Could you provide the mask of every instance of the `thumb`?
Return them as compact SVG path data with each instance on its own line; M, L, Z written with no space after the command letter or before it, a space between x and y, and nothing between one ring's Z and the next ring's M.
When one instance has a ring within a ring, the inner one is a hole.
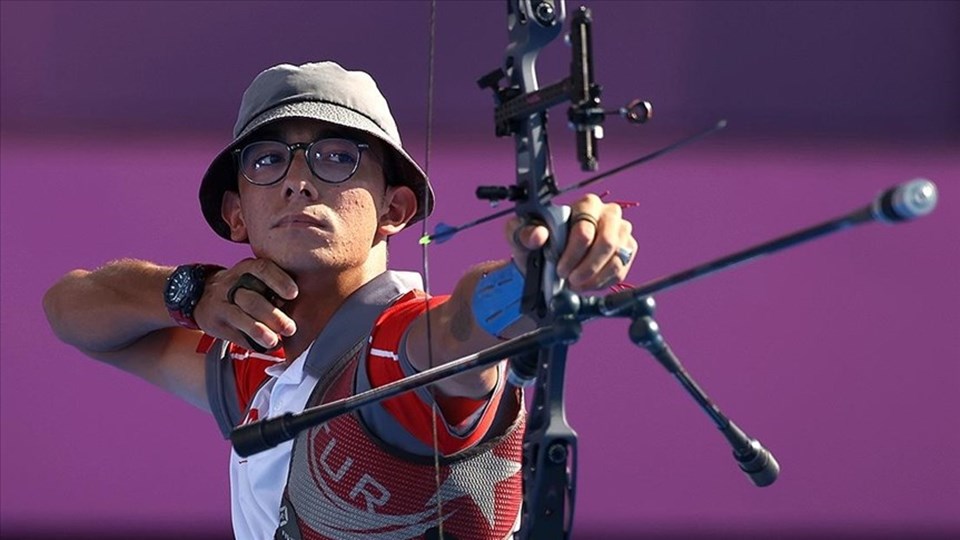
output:
M529 253L544 246L549 238L549 232L547 228L543 226L528 223L524 224L519 217L514 216L508 220L505 225L505 235L511 250L512 256L518 267L522 269L526 268L526 258Z

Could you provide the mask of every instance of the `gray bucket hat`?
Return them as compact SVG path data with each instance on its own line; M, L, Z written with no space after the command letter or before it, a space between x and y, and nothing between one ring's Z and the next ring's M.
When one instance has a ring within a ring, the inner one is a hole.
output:
M392 162L394 169L391 176L395 182L409 186L417 194L418 208L410 223L418 221L431 213L434 205L434 195L426 175L403 148L398 130L387 103L371 76L361 71L348 71L333 62L317 62L298 66L283 64L269 68L258 75L244 93L233 133L234 140L216 156L204 176L199 191L199 197L204 217L216 233L230 240L229 228L220 215L224 192L237 190L237 172L232 150L241 146L252 132L266 124L287 118L303 118L314 119L365 132L384 142L394 152Z

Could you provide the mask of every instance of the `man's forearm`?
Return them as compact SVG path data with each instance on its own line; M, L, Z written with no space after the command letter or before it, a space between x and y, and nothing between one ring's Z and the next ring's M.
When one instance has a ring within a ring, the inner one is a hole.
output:
M474 303L479 282L484 276L498 271L514 263L510 260L500 260L480 264L471 268L458 283L452 295L450 302L454 314L451 319L450 330L452 336L462 349L458 353L464 354L492 346L502 340L517 336L535 328L533 321L527 317L522 317L517 314L517 319L506 321L498 333L493 334L486 330L477 319L477 308ZM515 300L519 304L519 298L504 297L500 300L505 304ZM522 280L517 283L522 289ZM523 277L518 275L518 281Z
M430 335L433 342L432 354L426 353L427 337L425 316L416 322L408 336L407 347L408 357L416 370L421 371L435 365L442 364L492 346L506 338L518 335L535 327L534 322L525 316L506 328L500 336L491 335L476 322L473 306L473 297L479 280L485 275L512 263L508 260L482 263L473 267L464 274L446 303L433 310ZM497 368L492 366L482 370L474 370L449 378L435 386L448 395L474 397L483 396L493 389L497 381Z
M161 328L175 326L163 303L162 293L167 278L174 269L143 261L124 259L109 263L93 271L75 270L62 277L44 296L43 305L52 329L61 340L85 351L94 352L107 352L120 350L144 336Z

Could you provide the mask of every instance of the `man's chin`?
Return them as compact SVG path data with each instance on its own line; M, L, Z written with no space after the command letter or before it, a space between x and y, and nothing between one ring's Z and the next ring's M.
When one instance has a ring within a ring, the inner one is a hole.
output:
M316 249L309 251L290 252L277 254L272 258L273 262L292 275L320 272L337 272L349 267L344 264L342 259L332 257L330 252L325 250Z

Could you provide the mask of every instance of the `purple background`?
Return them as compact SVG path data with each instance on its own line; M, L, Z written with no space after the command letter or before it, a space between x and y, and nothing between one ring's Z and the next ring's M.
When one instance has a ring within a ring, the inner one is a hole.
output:
M642 252L629 280L637 284L857 208L890 185L922 175L938 182L942 205L928 219L896 227L872 224L660 294L658 320L678 356L725 413L774 451L784 470L774 487L757 490L741 476L712 425L664 371L627 341L624 320L592 323L570 355L568 418L581 437L576 538L606 534L749 535L834 533L899 536L960 530L960 315L960 212L955 195L960 184L960 3L668 3L588 2L594 8L597 73L608 107L640 96L655 102L655 121L638 129L610 122L601 151L605 169L727 117L732 125L722 134L606 182L611 198L641 203L629 212ZM2 244L0 518L4 537L90 533L229 536L227 448L209 417L123 373L89 360L53 338L40 309L41 295L62 273L128 255L171 264L200 260L229 264L247 253L218 239L203 224L194 193L209 159L227 142L241 91L258 71L274 63L329 58L372 72L390 100L412 154L424 156L428 4L418 2L214 3L4 3L2 7ZM440 203L431 222L459 223L487 212L471 195L474 184L511 182L512 142L493 139L489 95L476 89L474 79L498 66L506 39L501 2L440 3L437 15L435 116L430 168ZM448 292L466 265L505 254L496 223L430 249L432 289ZM558 177L562 185L583 178L570 157L572 137L557 120L552 127ZM420 269L419 232L406 232L391 243L393 267ZM560 78L569 54L557 44L541 62L541 82Z

